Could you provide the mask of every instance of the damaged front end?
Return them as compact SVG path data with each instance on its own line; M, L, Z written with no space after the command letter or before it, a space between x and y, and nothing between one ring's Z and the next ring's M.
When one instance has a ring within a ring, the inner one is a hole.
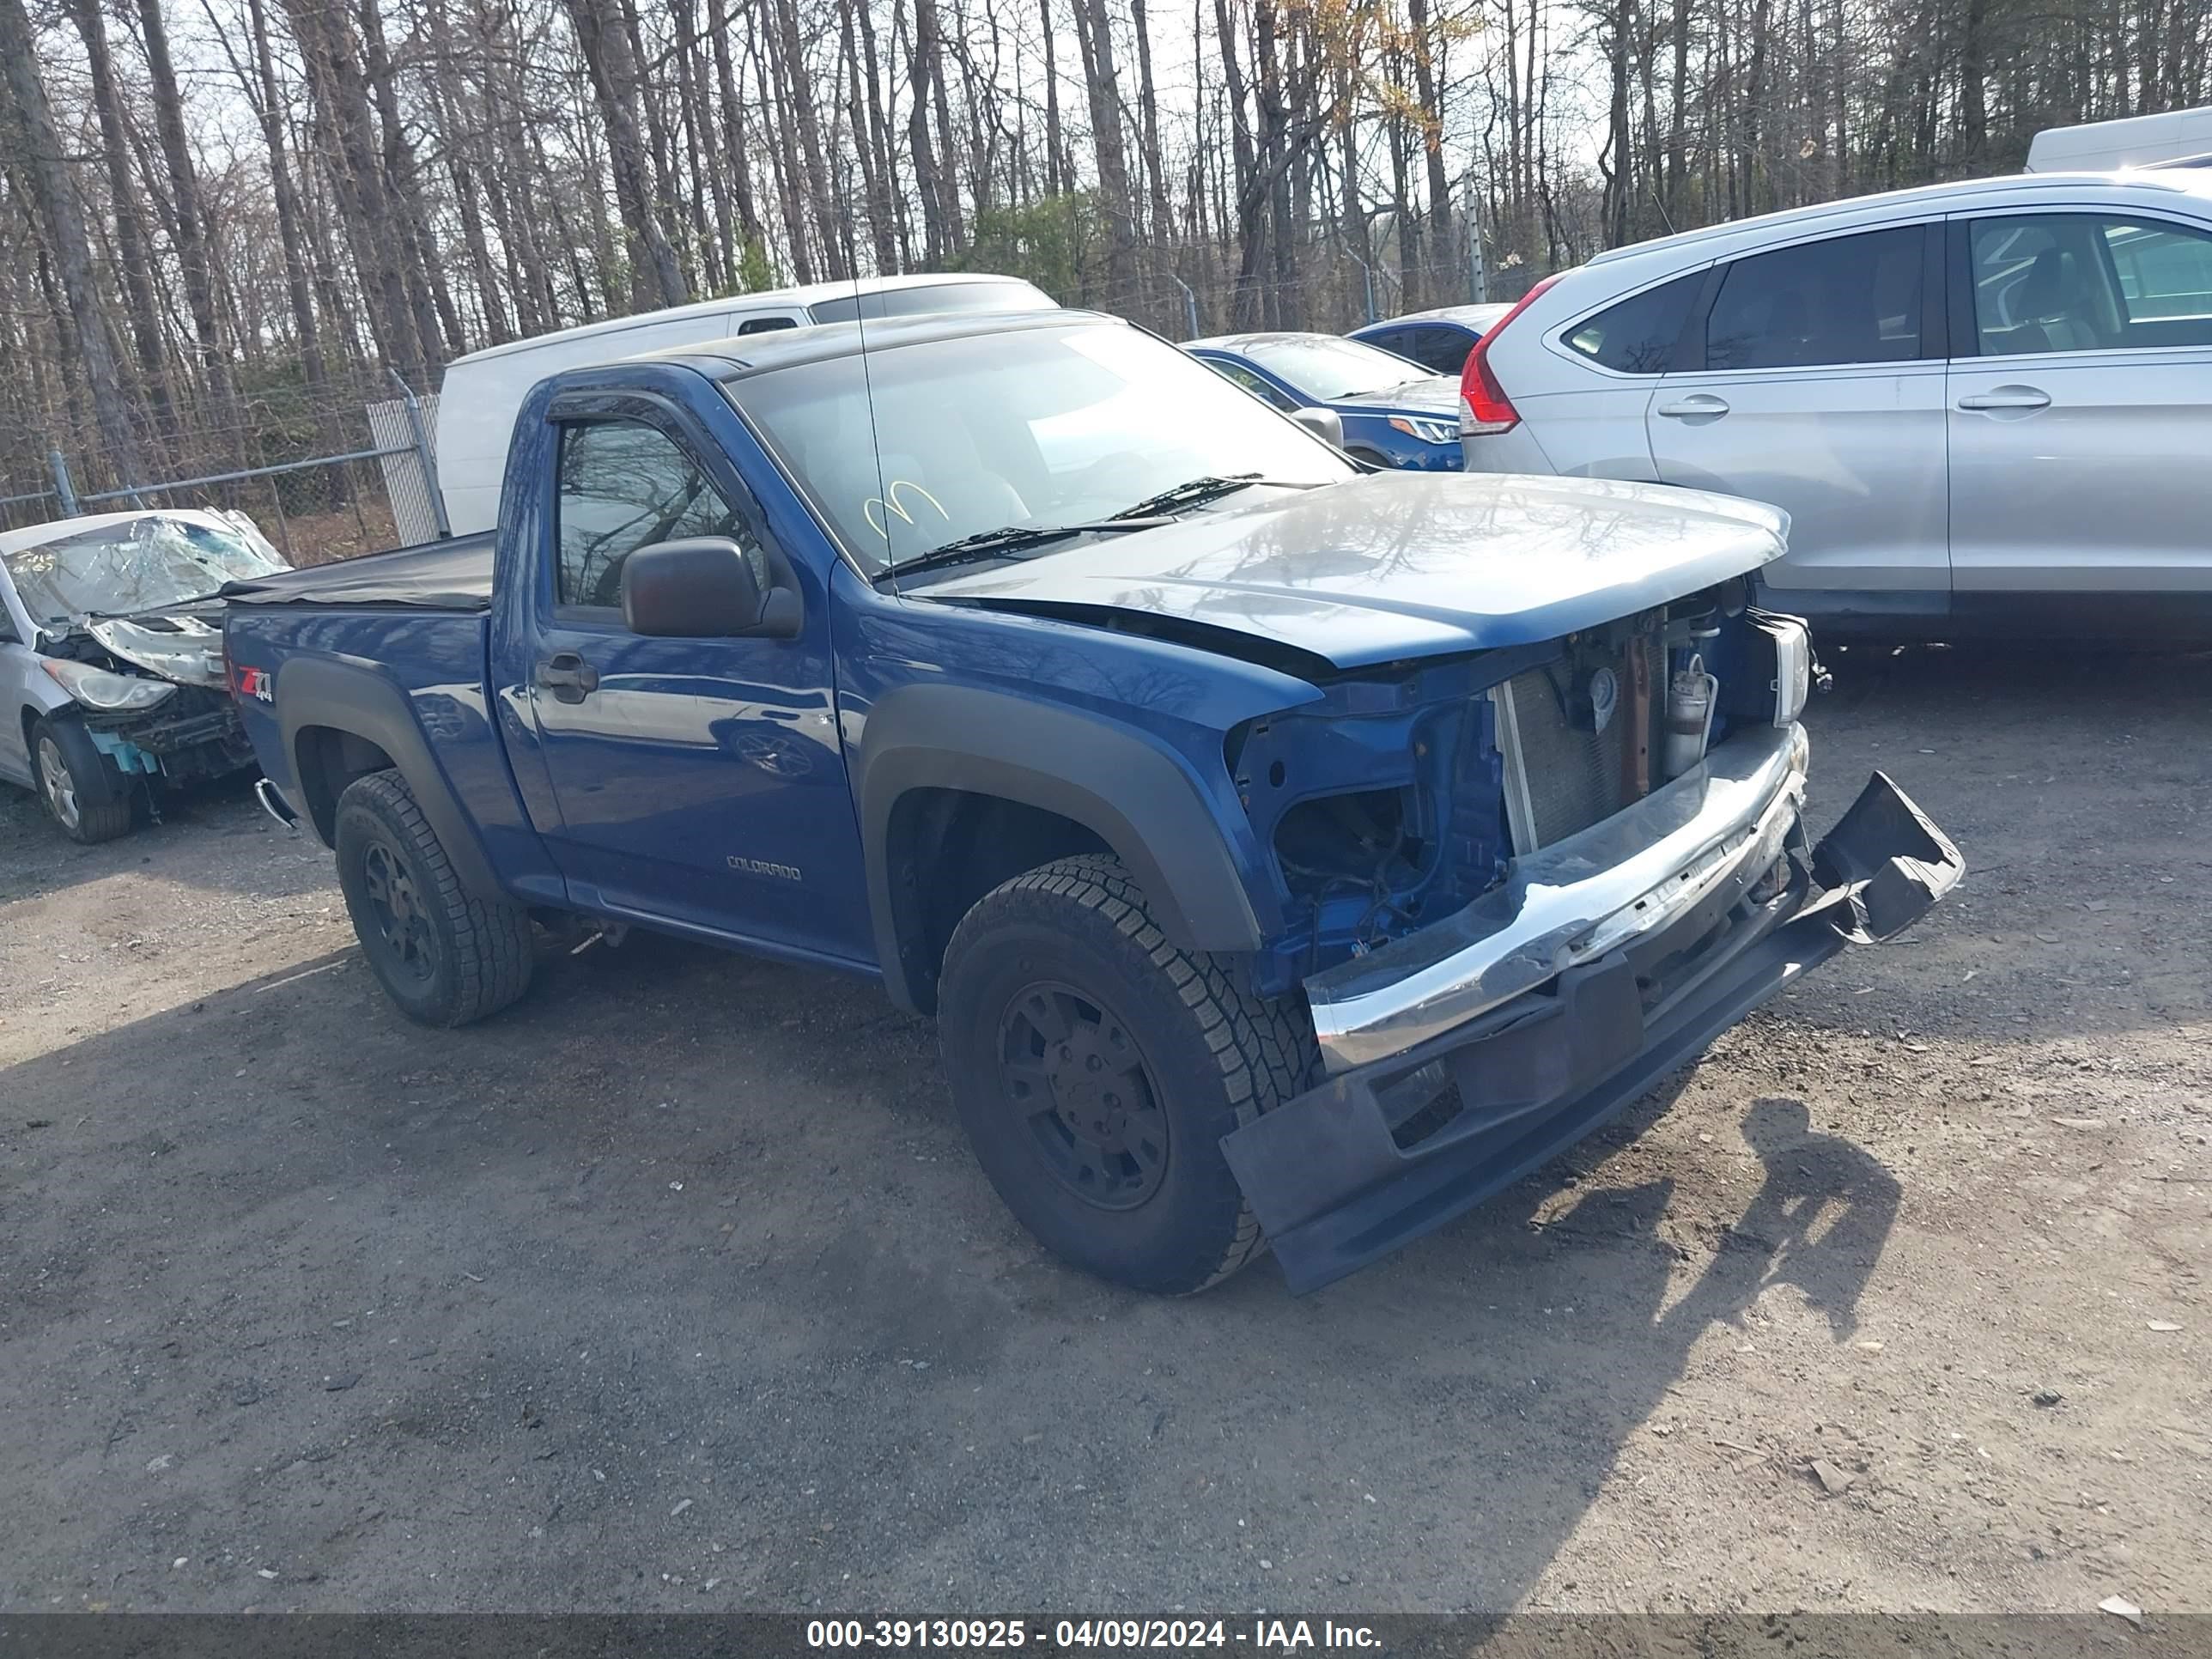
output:
M1496 1193L1620 1112L1748 1012L1842 948L1891 936L1915 921L1959 879L1959 852L1891 780L1877 773L1837 827L1815 848L1802 826L1809 746L1798 716L1816 671L1802 626L1717 591L1464 670L1477 684L1446 685L1443 669L1332 687L1325 699L1242 732L1230 763L1249 815L1273 846L1293 926L1255 963L1259 979L1297 977L1312 1015L1326 1079L1224 1139L1224 1152L1294 1291L1312 1290L1381 1257ZM1327 775L1328 791L1299 799L1300 771Z
M225 684L219 607L205 605L133 616L88 618L43 641L41 667L71 698L94 745L120 775L182 786L221 777L251 768L254 756Z

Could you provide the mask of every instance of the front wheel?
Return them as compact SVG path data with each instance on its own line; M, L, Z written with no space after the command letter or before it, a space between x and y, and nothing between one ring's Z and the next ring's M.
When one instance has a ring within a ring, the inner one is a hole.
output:
M34 721L30 732L33 769L40 797L50 817L64 834L80 843L92 844L116 839L131 828L131 809L126 785L103 763L99 750L82 725L76 720L48 716Z
M1087 856L1048 864L1000 885L967 913L947 948L940 985L940 1039L957 1106L981 1165L1007 1206L1049 1249L1105 1280L1153 1293L1188 1294L1228 1277L1259 1253L1264 1241L1219 1147L1223 1137L1305 1088L1317 1061L1310 1021L1301 1007L1251 995L1232 963L1174 946L1151 917L1143 892L1115 860Z
M526 989L533 965L531 925L526 910L502 898L483 900L469 895L403 778L395 769L360 777L347 787L337 803L335 842L341 891L365 956L383 989L408 1017L425 1024L453 1028L483 1018L513 1002Z

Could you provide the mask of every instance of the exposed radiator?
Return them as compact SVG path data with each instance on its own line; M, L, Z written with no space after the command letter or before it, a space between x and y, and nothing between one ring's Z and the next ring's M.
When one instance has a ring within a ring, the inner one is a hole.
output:
M1630 804L1632 796L1627 753L1639 724L1632 708L1630 651L1643 653L1654 698L1663 686L1664 656L1656 637L1647 635L1599 657L1583 657L1580 665L1585 671L1602 665L1613 672L1617 702L1603 730L1594 730L1589 699L1576 696L1576 679L1565 665L1522 672L1496 688L1498 743L1504 766L1507 811L1516 854L1542 848L1595 824ZM1646 744L1653 738L1653 715L1648 705L1640 725Z

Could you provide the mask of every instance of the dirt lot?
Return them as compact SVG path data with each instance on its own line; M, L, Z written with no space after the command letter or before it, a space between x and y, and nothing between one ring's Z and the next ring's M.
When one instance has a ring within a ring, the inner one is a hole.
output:
M550 961L527 1003L485 1027L447 1036L405 1025L361 965L319 850L275 831L238 791L103 849L70 848L12 795L0 814L0 1607L1143 1609L2089 1608L2115 1592L2153 1609L2212 1610L2212 1297L2203 1272L2212 1236L2212 658L2060 658L2025 651L1847 659L1814 720L1824 823L1872 765L1891 769L1966 848L1968 881L1914 936L1834 963L1606 1137L1381 1268L1295 1303L1265 1264L1209 1297L1173 1304L1121 1296L1059 1270L1015 1231L969 1160L946 1102L930 1031L859 985L652 941Z

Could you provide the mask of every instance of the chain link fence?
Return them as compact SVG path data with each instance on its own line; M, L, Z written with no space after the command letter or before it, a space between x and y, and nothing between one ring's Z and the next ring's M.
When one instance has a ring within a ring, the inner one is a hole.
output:
M205 402L183 411L164 404L149 415L137 476L127 476L83 418L64 410L51 418L46 442L23 433L0 437L0 528L18 528L59 518L137 508L200 507L245 512L295 564L312 565L436 537L445 529L434 462L435 398L421 398L405 386L360 376L343 388L309 392L304 387L237 397L228 422L209 420Z

